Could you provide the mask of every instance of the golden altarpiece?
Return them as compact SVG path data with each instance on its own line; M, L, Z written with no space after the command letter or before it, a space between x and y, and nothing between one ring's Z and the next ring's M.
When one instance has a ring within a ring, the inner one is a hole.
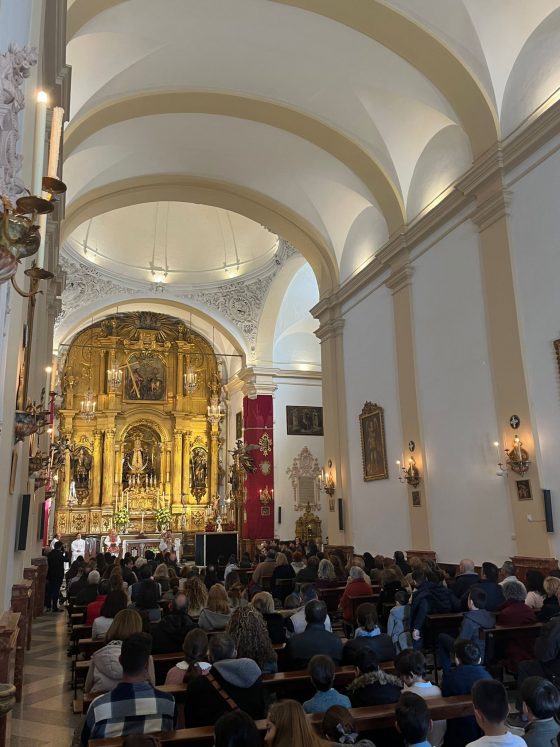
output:
M81 532L93 535L106 533L116 525L115 517L119 510L126 509L130 520L119 530L132 534L153 532L161 528L156 520L156 509L168 509L172 531L203 531L209 507L219 492L219 482L223 479L220 467L220 418L208 417L209 403L217 402L221 387L216 356L208 342L178 319L149 312L121 313L93 324L78 334L69 347L60 375L63 396L59 424L60 436L67 444L64 468L59 475L55 520L56 531L63 535Z

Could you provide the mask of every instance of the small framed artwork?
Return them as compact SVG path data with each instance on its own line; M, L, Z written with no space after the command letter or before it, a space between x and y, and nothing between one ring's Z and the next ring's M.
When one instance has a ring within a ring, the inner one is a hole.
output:
M517 490L518 500L523 501L528 501L532 500L532 495L531 488L529 480L517 480L516 483Z
M388 469L386 451L383 408L370 402L366 402L359 417L362 450L363 476L364 481L370 481L384 479L388 479Z
M411 495L412 497L412 506L415 507L421 507L421 496L420 491L412 491Z
M242 411L236 412L236 421L235 419L236 427L236 440L242 439L243 435L243 422Z
M286 406L287 428L287 435L319 436L323 436L323 408L315 406Z
M270 506L268 505L264 506L261 506L261 517L270 516Z

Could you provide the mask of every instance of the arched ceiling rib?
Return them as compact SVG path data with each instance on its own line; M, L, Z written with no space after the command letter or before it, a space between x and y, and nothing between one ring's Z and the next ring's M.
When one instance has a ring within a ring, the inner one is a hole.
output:
M249 189L219 181L174 174L157 174L148 176L133 178L100 187L84 194L68 208L63 226L62 240L66 239L78 225L110 210L140 203L156 201L179 201L211 205L236 212L264 225L296 246L313 268L322 295L327 294L338 286L338 268L332 250L314 227L294 211L266 196Z
M383 167L374 160L361 145L324 123L301 112L271 102L225 93L189 91L160 91L133 95L98 106L87 114L72 121L65 134L65 157L69 158L75 150L91 136L102 129L111 125L149 115L199 113L236 117L277 127L311 142L339 160L358 176L376 199L387 222L390 234L405 222L403 202L398 189Z

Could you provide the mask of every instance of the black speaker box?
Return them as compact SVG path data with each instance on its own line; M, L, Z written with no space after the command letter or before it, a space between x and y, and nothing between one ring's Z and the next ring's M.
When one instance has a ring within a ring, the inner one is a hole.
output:
M551 491L547 489L543 489L544 508L545 516L546 529L548 533L554 532L554 526L552 508L551 495Z
M338 498L338 516L339 530L344 530L344 519L343 502L342 498Z
M16 533L16 538L15 551L22 551L26 549L26 543L28 527L30 507L30 502L31 498L30 494L22 494L20 502L20 508Z
M282 519L282 507L280 506L278 506L278 523L280 526Z

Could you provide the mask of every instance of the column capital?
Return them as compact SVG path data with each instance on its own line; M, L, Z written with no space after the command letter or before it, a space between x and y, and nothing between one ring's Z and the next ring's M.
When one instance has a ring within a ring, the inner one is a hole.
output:
M391 274L384 284L392 291L393 295L412 284L412 279L414 272L413 266L407 263L393 270Z
M236 374L239 380L243 382L242 389L243 394L250 399L256 399L257 396L264 395L274 396L277 389L277 385L274 380L276 370L257 367L245 367Z
M500 186L489 194L483 195L477 200L477 206L472 216L472 220L478 227L481 232L492 226L496 222L509 215L509 211L511 203L512 195L511 191L505 189Z
M322 343L332 338L341 336L344 328L345 320L343 317L338 317L334 318L330 318L325 320L320 320L320 324L319 329L315 330L315 334Z

